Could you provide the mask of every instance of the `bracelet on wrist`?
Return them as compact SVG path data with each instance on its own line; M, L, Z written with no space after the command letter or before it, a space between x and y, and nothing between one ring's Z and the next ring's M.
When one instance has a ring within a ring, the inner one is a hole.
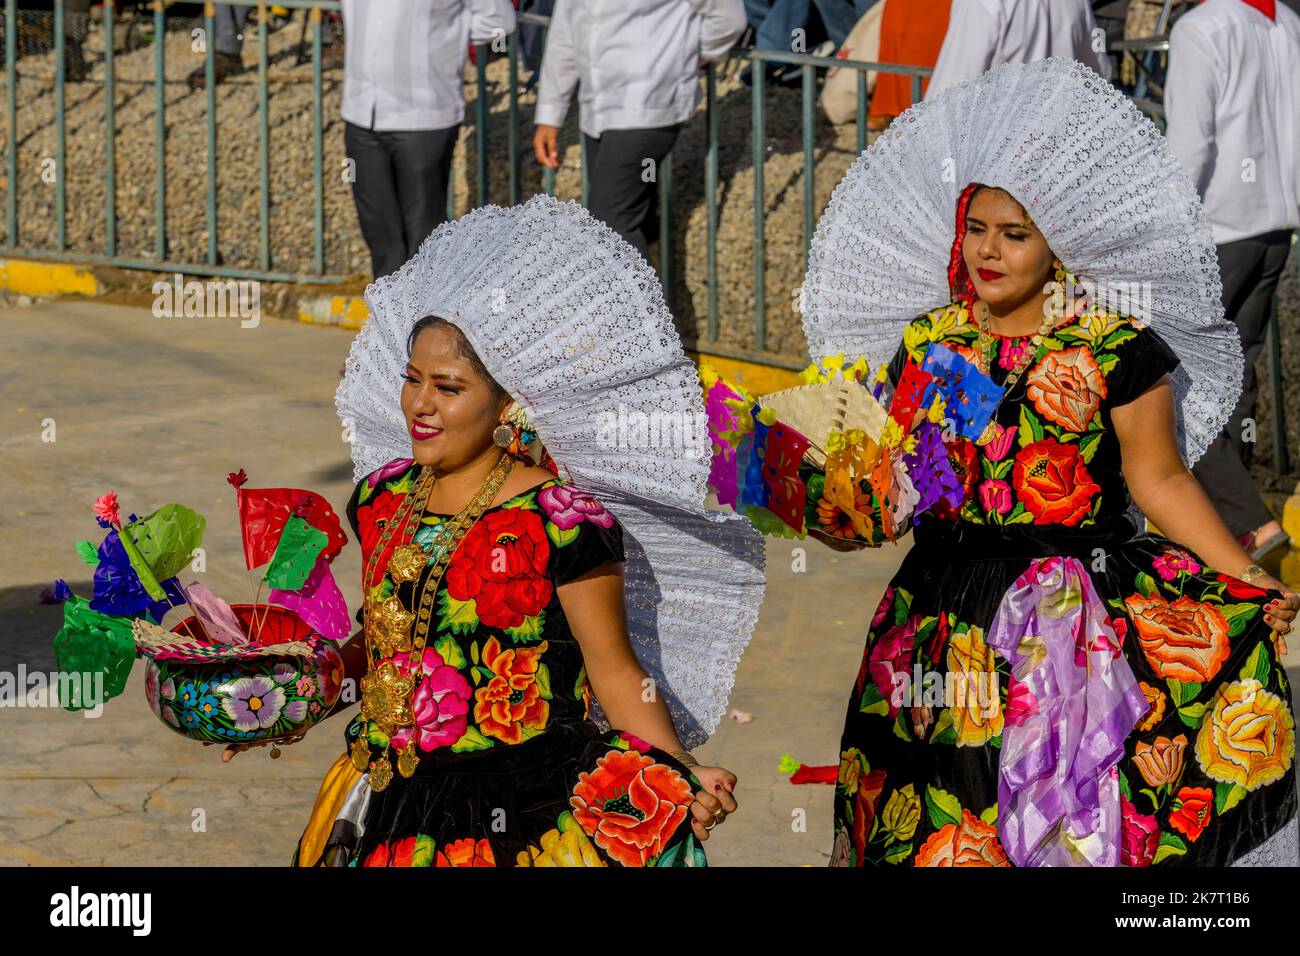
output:
M1248 583L1259 577L1268 574L1263 568L1256 564L1251 564L1239 573L1238 578L1244 582Z
M674 751L669 753L681 763L689 767L697 767L701 765L700 763L693 755L686 751Z

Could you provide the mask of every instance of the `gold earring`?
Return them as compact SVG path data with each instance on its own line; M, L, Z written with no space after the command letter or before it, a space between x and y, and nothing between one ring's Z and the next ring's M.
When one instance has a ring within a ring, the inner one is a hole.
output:
M516 434L516 428L505 421L501 421L492 434L494 444L503 448L509 448L515 440Z

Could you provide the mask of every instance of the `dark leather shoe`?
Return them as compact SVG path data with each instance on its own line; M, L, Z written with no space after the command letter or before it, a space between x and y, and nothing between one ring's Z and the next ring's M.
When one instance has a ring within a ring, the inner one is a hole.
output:
M227 77L245 72L242 60L239 56L217 51L214 55L214 84L220 84ZM205 89L205 65L201 65L188 75L187 81L191 90L197 91Z

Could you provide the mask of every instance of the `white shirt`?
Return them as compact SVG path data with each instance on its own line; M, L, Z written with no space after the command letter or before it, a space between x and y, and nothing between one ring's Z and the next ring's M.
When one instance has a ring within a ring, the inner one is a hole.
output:
M535 123L562 126L575 85L579 88L579 127L586 134L598 138L605 129L639 129L672 125L689 119L702 97L699 82L700 63L721 60L747 25L743 0L555 0L540 75Z
M344 29L344 82L340 115L346 121L365 128L385 131L443 129L461 122L464 115L463 72L470 42L488 42L514 32L516 19L511 0L341 0Z
M1208 0L1179 19L1171 31L1165 102L1168 145L1190 175L1199 193L1217 245L1300 224L1300 16L1279 2L1274 22L1241 0Z
M973 78L1003 63L1029 63L1055 56L1077 59L1109 80L1113 73L1106 54L1094 50L1094 43L1104 51L1104 33L1096 22L1089 0L952 0L949 25L924 97L929 99L942 90Z

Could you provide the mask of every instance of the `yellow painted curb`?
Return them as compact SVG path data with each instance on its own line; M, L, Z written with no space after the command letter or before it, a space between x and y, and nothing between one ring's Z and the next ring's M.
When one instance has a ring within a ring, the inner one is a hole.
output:
M298 306L298 317L300 321L312 324L329 325L351 330L361 330L368 315L368 310L363 297L336 295L314 299L300 300Z
M94 297L101 293L99 282L90 270L72 264L20 259L0 259L0 289L18 294L42 297L70 294Z
M766 394L802 384L798 372L790 370L703 352L688 351L687 353L698 366L701 362L706 361L713 366L722 377L738 383L756 395Z
M1283 502L1281 524L1294 541L1300 542L1300 494L1293 494Z

